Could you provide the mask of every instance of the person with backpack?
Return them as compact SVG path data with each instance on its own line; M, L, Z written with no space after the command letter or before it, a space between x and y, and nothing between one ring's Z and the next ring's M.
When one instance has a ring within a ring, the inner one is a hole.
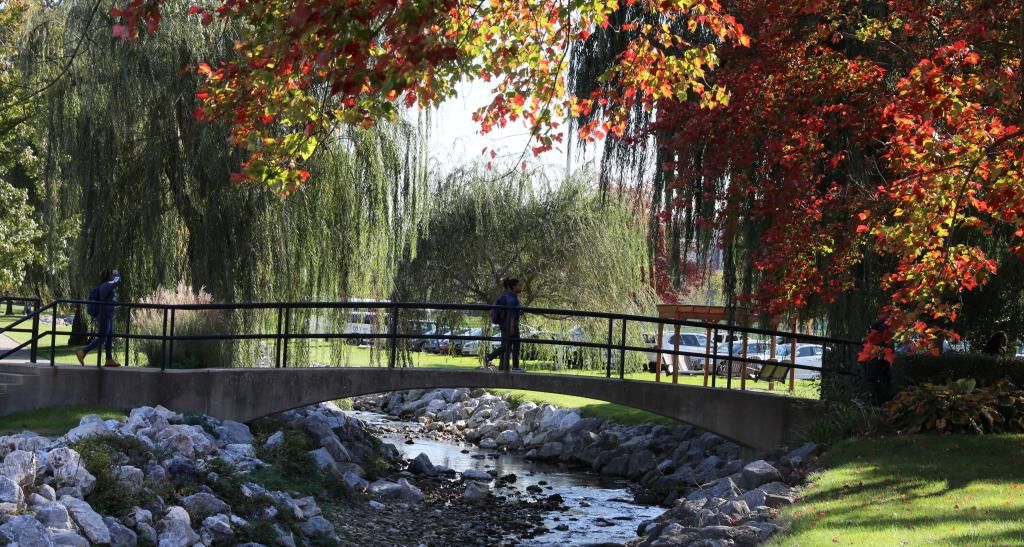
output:
M503 371L509 371L510 360L512 365L511 372L524 372L519 363L520 349L520 322L521 312L516 308L520 307L518 296L522 291L522 285L518 279L511 278L504 280L503 285L506 291L493 302L491 312L491 322L499 326L501 341L501 345L485 357L485 367L492 369L491 361L500 355L499 368Z
M100 284L93 288L88 295L87 311L97 326L97 335L80 351L76 352L77 359L83 366L86 355L92 350L105 343L106 355L105 366L110 367L121 366L113 358L112 352L113 338L113 323L116 306L116 288L121 282L121 276L117 270L105 270L101 273Z

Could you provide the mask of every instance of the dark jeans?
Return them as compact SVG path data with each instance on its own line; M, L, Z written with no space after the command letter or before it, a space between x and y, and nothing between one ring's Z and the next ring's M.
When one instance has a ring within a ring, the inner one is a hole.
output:
M98 326L98 334L87 344L83 350L85 354L98 347L105 342L106 355L107 359L113 359L112 355L113 333L113 317L102 317L97 320Z
M495 349L485 357L489 361L500 356L499 367L500 370L508 370L509 360L511 359L513 368L519 369L520 341L517 334L515 337L507 328L501 328L501 346ZM518 333L518 328L515 332Z

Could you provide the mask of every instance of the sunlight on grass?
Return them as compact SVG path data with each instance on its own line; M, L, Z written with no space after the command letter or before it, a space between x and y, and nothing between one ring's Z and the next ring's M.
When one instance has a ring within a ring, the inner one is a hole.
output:
M560 394L521 390L489 390L495 394L507 394L540 404L551 404L561 408L579 408L583 415L607 419L621 424L645 424L649 423L668 424L678 424L678 421L645 411L626 406L599 400Z
M105 419L125 419L126 413L113 407L81 405L83 406L70 406L50 407L32 411L15 413L0 418L0 433L8 434L29 430L40 434L53 436L62 435L79 424L82 417L95 413Z
M918 435L914 436L851 440L841 443L826 454L826 470L811 477L811 483L800 502L784 511L782 516L792 523L792 532L775 539L771 545L1007 545L1024 543L1024 435L962 436Z

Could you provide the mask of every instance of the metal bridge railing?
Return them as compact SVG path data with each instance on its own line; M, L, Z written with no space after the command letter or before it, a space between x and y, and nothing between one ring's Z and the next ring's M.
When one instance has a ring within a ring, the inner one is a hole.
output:
M493 336L454 334L402 332L402 314L412 319L412 312L455 312L465 314L484 314L496 307L488 304L466 304L374 301L350 301L346 302L284 302L192 304L116 303L119 308L127 311L123 331L114 333L112 338L124 340L126 362L132 341L156 340L161 342L161 370L173 361L175 342L221 340L272 340L274 344L274 367L283 368L289 365L289 341L307 339L383 340L386 344L389 367L396 367L401 346L410 340L495 341ZM857 374L856 355L862 342L858 341L735 325L613 313L544 308L519 307L514 309L521 314L607 322L607 335L604 340L518 337L507 341L530 345L547 345L576 348L592 348L605 354L605 377L625 379L626 352L656 353L655 380L661 381L662 354L673 358L672 383L678 383L679 363L686 357L703 362L704 385L714 387L723 379L729 389L736 378L742 389L746 389L746 381L768 365L783 369L788 378L774 377L775 382L788 380L792 391L796 371L805 370L825 376L832 374ZM272 332L240 333L231 332L190 335L175 333L175 326L179 311L231 311L252 310L277 311L276 329ZM50 365L54 367L59 307L89 304L87 300L59 299L42 306L38 298L0 297L0 302L13 301L31 305L33 312L0 329L0 335L7 332L30 333L30 340L0 354L0 361L29 345L31 363L37 362L39 340L50 336ZM347 310L372 310L386 318L384 332L340 332L336 329L313 332L293 332L291 326L295 311ZM685 327L704 330L710 335L704 352L633 345L628 342L626 334L629 326L672 327L677 334ZM157 309L162 315L161 334L132 333L132 311ZM796 344L812 344L822 346L822 367L796 364ZM747 340L752 336L769 337L772 347L771 357L746 354ZM790 347L790 361L774 360L777 338L783 338ZM717 342L721 332L725 334L729 353L719 353ZM49 329L40 329L40 318L49 311ZM743 340L741 353L732 352L737 336ZM613 367L613 354L617 354L617 367ZM89 337L97 336L98 332L86 332ZM97 351L97 367L101 362ZM734 373L736 363L740 370Z

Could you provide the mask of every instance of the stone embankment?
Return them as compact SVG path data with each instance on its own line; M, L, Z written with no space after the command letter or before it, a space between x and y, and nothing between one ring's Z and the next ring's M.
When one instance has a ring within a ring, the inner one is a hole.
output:
M28 432L0 437L0 544L27 547L110 545L118 547L153 545L161 547L391 545L495 545L544 532L542 514L557 508L557 500L540 498L512 499L494 495L471 479L453 481L456 471L430 467L433 478L412 474L394 446L380 442L359 419L349 416L330 402L263 419L251 428L245 424L199 415L183 415L161 407L136 407L124 421L88 416L64 436L55 439ZM300 494L291 488L299 483L319 491L316 496Z
M742 461L738 445L709 432L699 431L688 425L624 425L593 417L584 417L579 411L495 396L479 390L442 389L427 391L415 390L359 398L354 407L418 420L424 435L438 439L465 440L484 448L523 452L527 458L578 466L603 476L624 478L637 482L636 500L671 507L660 517L638 525L639 538L630 545L756 545L780 530L776 520L779 508L797 500L796 484L801 483L817 447L810 443L791 451L782 448L753 461Z

